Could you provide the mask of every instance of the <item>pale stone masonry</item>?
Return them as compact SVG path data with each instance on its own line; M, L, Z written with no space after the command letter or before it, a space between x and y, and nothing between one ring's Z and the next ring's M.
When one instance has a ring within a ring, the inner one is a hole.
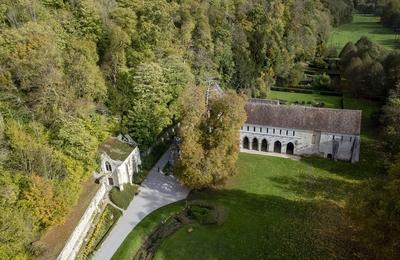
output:
M106 180L108 185L118 187L122 192L124 184L132 184L134 174L139 172L139 167L141 163L140 151L137 145L129 135L120 135L117 137L112 137L108 139L100 145L101 159L101 172Z
M359 161L361 120L362 112L358 110L334 109L320 108L292 105L280 105L279 102L254 99L250 99L246 105L247 121L240 131L240 136L241 140L240 145L241 149L247 149L268 152L284 153L298 155L318 155L327 158L350 161L355 162Z
M100 187L96 194L92 199L84 214L81 218L78 224L75 228L73 232L70 236L66 244L61 252L57 258L57 260L69 260L76 259L76 257L93 222L95 215L99 213L102 202L106 194L107 190L106 184L104 182L100 182Z

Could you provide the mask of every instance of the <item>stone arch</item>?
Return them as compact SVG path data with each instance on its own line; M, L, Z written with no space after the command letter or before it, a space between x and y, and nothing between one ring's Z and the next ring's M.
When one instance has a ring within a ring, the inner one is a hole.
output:
M252 145L252 150L259 151L259 142L257 138L253 138Z
M244 137L243 140L243 149L245 149L249 150L250 148L250 142L248 137Z
M293 155L294 153L294 144L291 142L290 141L287 145L286 152L286 154Z
M110 163L107 161L106 160L105 165L106 171L111 172L112 171L112 167Z
M277 153L281 153L282 145L280 141L276 141L274 144L274 152Z
M268 142L265 138L264 140L263 138L261 146L261 151L266 152L268 152Z

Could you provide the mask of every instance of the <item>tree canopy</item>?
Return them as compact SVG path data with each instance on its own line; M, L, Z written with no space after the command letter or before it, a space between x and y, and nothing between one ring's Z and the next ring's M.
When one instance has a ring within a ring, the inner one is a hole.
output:
M176 175L185 185L191 188L198 189L210 187L217 187L223 185L227 178L236 173L236 163L239 153L239 130L246 120L246 114L244 108L246 100L244 96L237 94L231 90L226 92L221 96L216 94L211 96L206 105L206 90L202 87L193 87L187 89L179 101L182 118L180 131L179 135L181 139L179 160L176 167Z
M233 163L238 150L232 145L228 145L241 121L234 121L233 114L242 120L241 110L235 110L243 101L232 92L242 92L254 97L266 97L277 78L300 78L304 63L324 55L334 12L320 0L256 0L252 1L236 0L199 1L183 0L152 0L148 1L126 0L97 1L93 0L5 0L0 2L0 132L1 220L10 223L1 235L0 258L31 257L35 252L29 250L30 245L48 228L61 222L77 199L81 184L96 167L97 147L107 136L119 133L129 133L144 148L149 146L166 127L179 121L187 111L180 110L178 100L189 86L203 85L210 79L217 80L226 93L222 99L211 100L213 109L208 120L215 130L209 138L202 136L203 147L199 151L208 151L201 163L208 165L215 164L215 169L206 180L201 180L202 186L217 185L234 172ZM233 111L223 116L224 123L232 129L225 129L218 118L217 111ZM229 160L222 166L221 156L209 157L213 154L225 154ZM10 232L14 234L5 247L3 242ZM8 221L12 215L21 216L20 220ZM215 138L220 135L224 138L217 144ZM190 133L185 133L185 138L189 140ZM224 102L233 103L227 107Z

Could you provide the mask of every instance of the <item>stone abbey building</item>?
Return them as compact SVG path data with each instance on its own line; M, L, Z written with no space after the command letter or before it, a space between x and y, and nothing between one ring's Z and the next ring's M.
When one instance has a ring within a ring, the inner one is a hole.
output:
M280 105L278 101L273 101L254 99L250 99L246 105L247 121L240 131L241 144L240 145L243 150L253 150L263 152L268 152L283 153L293 155L318 155L327 158L350 161L355 162L359 161L361 120L362 112L358 110L335 109L321 108L293 105Z
M141 162L140 152L137 145L129 135L120 135L117 137L110 137L99 146L101 161L101 173L106 182L110 186L117 186L122 192L124 184L132 184L134 174L138 173Z

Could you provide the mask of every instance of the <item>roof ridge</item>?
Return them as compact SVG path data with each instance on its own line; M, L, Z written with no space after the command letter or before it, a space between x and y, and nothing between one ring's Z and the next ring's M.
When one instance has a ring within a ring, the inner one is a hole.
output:
M247 102L247 104L256 105L272 106L279 107L298 108L312 109L315 110L322 110L341 111L357 111L361 112L363 111L359 109L333 108L321 107L317 107L301 105L289 104L291 105L280 104L276 104L265 102L251 102L253 99L249 99L250 102ZM264 100L262 99L255 99L256 100ZM273 101L275 100L270 100Z
M300 129L313 131L318 130L325 132L359 135L361 131L362 110L320 108L304 106L289 105L279 105L261 102L248 102L246 105L247 119L247 123L251 124L264 125L294 129Z

